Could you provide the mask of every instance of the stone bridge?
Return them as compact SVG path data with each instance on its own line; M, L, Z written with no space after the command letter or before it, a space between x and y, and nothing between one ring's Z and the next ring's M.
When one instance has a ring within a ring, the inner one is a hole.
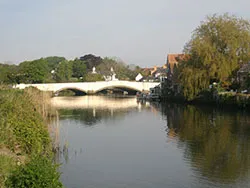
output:
M19 84L13 87L16 88L23 89L30 86L38 88L39 90L46 91L51 91L55 93L57 93L63 90L76 90L81 91L87 94L94 94L98 92L106 89L119 88L126 88L128 89L142 92L143 91L149 91L151 87L152 88L160 84L159 82L145 82L125 81L101 81L97 82L85 82L65 83L53 83L33 84Z

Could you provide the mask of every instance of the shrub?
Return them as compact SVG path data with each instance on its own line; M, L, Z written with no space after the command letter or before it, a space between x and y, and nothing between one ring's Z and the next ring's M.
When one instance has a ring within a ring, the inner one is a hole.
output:
M57 165L54 165L51 160L48 159L42 156L35 156L37 157L32 157L31 161L28 164L19 166L9 178L6 183L7 187L12 188L60 188L63 186L62 185L59 180L60 176L60 175L57 171Z

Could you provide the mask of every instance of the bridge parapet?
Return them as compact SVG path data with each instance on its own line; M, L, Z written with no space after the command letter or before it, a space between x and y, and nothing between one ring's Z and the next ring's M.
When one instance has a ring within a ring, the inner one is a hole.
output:
M88 94L93 94L105 89L115 87L127 88L138 91L149 91L151 87L152 88L160 84L159 82L142 82L122 81L102 81L98 82L85 82L65 83L54 83L34 84L19 84L14 87L15 88L23 89L30 86L38 88L39 90L46 91L51 91L55 93L63 90L70 89L75 89L84 92Z

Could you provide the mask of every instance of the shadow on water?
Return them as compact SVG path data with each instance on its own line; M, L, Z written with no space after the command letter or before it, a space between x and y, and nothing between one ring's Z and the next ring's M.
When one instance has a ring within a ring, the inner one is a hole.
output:
M161 109L162 113L165 117L167 122L167 128L166 130L168 138L173 139L177 142L178 147L184 150L184 156L185 160L189 161L193 169L197 175L207 178L214 182L227 183L231 183L236 181L240 178L245 178L249 176L250 158L250 118L249 113L243 111L219 109L208 107L203 107L184 105L186 106L175 104L162 104Z

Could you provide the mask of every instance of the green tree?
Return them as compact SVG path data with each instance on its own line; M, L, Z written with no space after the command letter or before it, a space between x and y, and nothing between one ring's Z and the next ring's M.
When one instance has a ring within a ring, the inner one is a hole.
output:
M190 58L179 66L180 75L179 76L181 84L183 87L183 95L189 100L194 99L199 93L207 88L212 81L221 82L230 84L232 80L236 76L236 72L241 64L245 63L249 60L250 54L250 25L249 21L227 14L222 15L216 15L210 16L194 31L191 39L185 47L184 52L190 55Z
M107 57L103 59L103 63L100 64L97 68L98 71L104 74L105 74L109 73L112 66L116 74L118 79L123 80L134 80L137 74L138 74L138 70L137 69L133 71L134 70L129 69L129 66L125 66L127 65L121 61L119 61L115 59L107 58Z
M58 83L59 82L66 82L70 81L70 80L72 76L72 62L70 61L64 60L66 61L63 61L59 63L57 69L56 67L55 78Z
M77 78L79 79L80 77L84 77L84 75L85 75L87 71L87 67L84 61L78 60L80 59L76 59L72 62L72 66L73 72L72 76Z
M86 64L88 71L91 71L93 67L96 67L101 64L103 60L102 58L91 54L87 54L87 55L80 57L81 62L82 61Z
M32 61L28 61L22 62L19 66L19 70L17 76L18 77L19 77L20 82L27 83L41 83L45 82L46 78L48 77L49 71L48 64L43 58L36 60Z
M0 84L12 84L17 82L16 79L17 66L16 65L0 64Z
M104 81L104 79L102 75L100 74L96 74L88 73L87 75L86 73L85 80L87 82L91 82L100 81Z
M66 60L64 57L52 56L48 57L44 58L44 59L48 64L49 69L50 71L55 70L59 63Z

